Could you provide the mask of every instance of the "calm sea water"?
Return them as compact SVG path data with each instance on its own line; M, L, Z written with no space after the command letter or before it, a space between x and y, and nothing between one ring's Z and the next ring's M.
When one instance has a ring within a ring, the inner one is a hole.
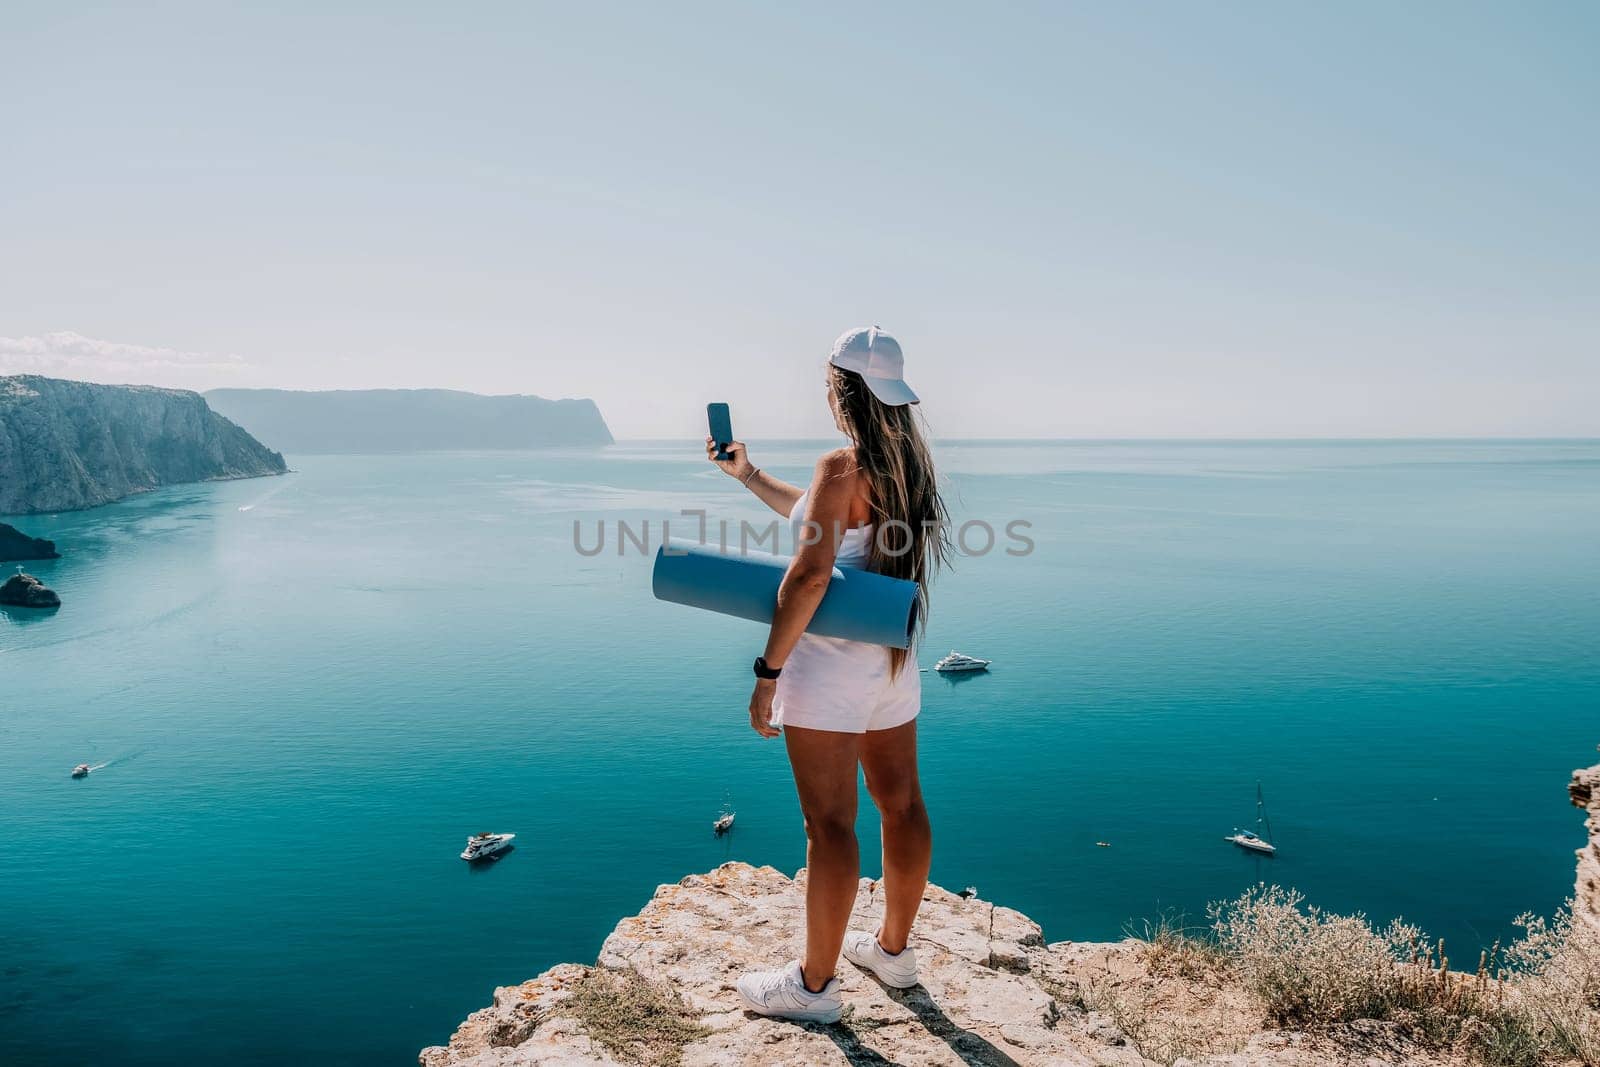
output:
M731 859L799 868L804 844L782 747L750 733L744 707L761 628L651 600L648 561L631 548L586 559L572 549L573 520L641 523L697 506L737 520L759 513L689 445L621 445L602 452L293 458L290 477L169 489L107 508L17 522L62 544L65 559L28 565L65 598L58 614L0 613L0 1062L405 1063L507 984L564 960L591 960L616 919L641 907L656 885ZM1581 827L1562 786L1600 740L1600 442L947 444L939 451L957 518L1032 522L1033 554L965 559L937 585L925 665L952 646L996 660L989 676L925 680L924 777L936 834L935 879L1027 911L1053 939L1115 939L1128 920L1173 908L1193 914L1263 877L1299 887L1324 906L1408 917L1464 948L1502 936L1518 911L1552 911L1569 892ZM1255 859L1220 840L1251 817L1259 778L1282 853ZM482 871L456 858L468 832L515 830L519 849ZM821 446L751 444L756 461L798 481ZM709 824L725 802L739 811L734 835L714 841ZM864 868L876 872L874 820L863 813ZM80 761L104 765L80 782L66 775Z

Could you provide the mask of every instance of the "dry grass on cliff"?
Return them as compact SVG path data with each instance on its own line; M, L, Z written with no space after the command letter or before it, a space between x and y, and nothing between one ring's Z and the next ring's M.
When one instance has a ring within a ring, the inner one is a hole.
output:
M1552 922L1529 914L1516 920L1525 933L1505 953L1505 968L1511 975L1518 1011L1550 1047L1591 1067L1600 1066L1600 929L1574 922L1570 908L1561 911Z
M1203 1005L1176 1003L1168 992L1153 984L1121 983L1107 977L1093 978L1081 988L1081 1003L1085 1010L1102 1014L1143 1058L1168 1066L1182 1060L1192 1060L1216 1053L1236 1051L1243 1043L1243 1035L1226 1033Z
M1185 916L1168 913L1126 931L1140 946L1137 961L1152 981L1118 982L1109 971L1092 977L1082 991L1085 1008L1105 1014L1143 1057L1162 1064L1236 1050L1245 1036L1234 1020L1235 1011L1225 995L1227 960L1214 942L1186 923Z
M1065 1011L1080 1017L1075 1025L1092 1032L1098 1040L1116 1040L1112 1034L1099 1032L1108 1024L1143 1058L1162 1064L1239 1050L1256 1030L1256 1017L1247 998L1230 981L1224 957L1202 928L1188 927L1181 916L1169 914L1127 930L1130 939L1118 944L1080 946L1062 971L1034 975Z
M1498 1067L1532 1067L1565 1060L1600 1067L1600 942L1587 927L1575 929L1567 912L1551 924L1527 916L1520 920L1526 933L1497 960L1494 953L1483 954L1473 975L1450 970L1443 943L1432 943L1414 927L1397 922L1376 930L1363 915L1337 915L1306 906L1298 892L1264 884L1247 891L1234 901L1213 905L1210 941L1225 960L1228 971L1254 998L1272 1026L1301 1029L1329 1028L1367 1018L1392 1023L1422 1043Z
M681 1060L684 1047L710 1033L673 988L662 983L651 983L635 970L589 969L563 1006L563 1012L576 1018L591 1038L620 1060L656 1067L675 1067Z
M1126 927L1124 932L1142 945L1141 956L1150 973L1158 977L1174 977L1194 981L1214 980L1226 970L1228 960L1218 944L1207 936L1208 930L1189 925L1183 914L1165 913L1155 921L1147 920L1136 927Z

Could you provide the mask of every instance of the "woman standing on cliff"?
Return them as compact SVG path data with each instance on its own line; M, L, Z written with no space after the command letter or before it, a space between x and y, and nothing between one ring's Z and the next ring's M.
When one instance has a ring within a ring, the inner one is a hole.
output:
M763 1015L824 1022L837 1021L843 1008L835 973L840 953L890 986L907 989L917 983L916 960L907 940L928 879L932 838L918 780L915 719L920 710L921 680L911 652L804 633L836 567L862 568L919 583L919 625L926 613L928 580L949 555L947 512L938 492L929 449L911 407L919 400L903 379L903 354L895 339L874 327L849 331L836 342L827 367L828 404L849 445L820 457L809 489L790 485L752 466L742 442L727 444L728 460L715 460L716 442L707 439L707 457L793 524L797 552L784 577L764 654L755 660L756 681L749 708L751 727L762 737L784 736L808 833L805 957L777 970L745 973L736 984L748 1008ZM882 820L884 917L877 931L846 931L859 884L859 854L855 832L858 765Z

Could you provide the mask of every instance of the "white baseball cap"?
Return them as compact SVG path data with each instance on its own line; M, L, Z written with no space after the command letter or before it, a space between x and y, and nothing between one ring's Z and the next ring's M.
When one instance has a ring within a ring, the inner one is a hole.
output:
M829 361L833 366L860 374L877 399L890 407L918 403L919 399L903 379L904 359L901 347L894 337L875 326L852 329L835 341Z

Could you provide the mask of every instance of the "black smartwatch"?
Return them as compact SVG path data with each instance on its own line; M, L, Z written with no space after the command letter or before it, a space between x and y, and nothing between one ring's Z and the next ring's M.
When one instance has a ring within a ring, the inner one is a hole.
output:
M769 667L764 657L756 657L753 667L755 676L759 679L770 680L776 680L781 676L782 668Z

